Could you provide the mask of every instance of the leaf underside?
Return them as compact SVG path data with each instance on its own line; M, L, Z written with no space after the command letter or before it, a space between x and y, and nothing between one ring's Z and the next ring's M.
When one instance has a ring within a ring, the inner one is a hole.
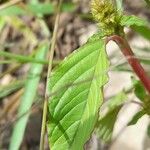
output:
M103 92L102 94L103 85L108 81L107 72L109 64L107 59L107 55L105 49L105 44L104 40L97 39L89 41L83 46L76 51L63 61L52 73L52 75L49 81L49 88L51 93L57 93L52 96L49 100L48 109L48 123L47 123L49 143L51 150L79 150L83 149L85 143L90 137L91 133L94 129L95 124L97 120L99 108L101 106L103 99Z

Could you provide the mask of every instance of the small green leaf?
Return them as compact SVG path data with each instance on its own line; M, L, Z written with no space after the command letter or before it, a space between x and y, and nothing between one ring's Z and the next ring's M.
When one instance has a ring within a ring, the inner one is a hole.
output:
M120 110L122 107L123 106L118 106L114 108L110 111L100 120L98 124L98 128L96 129L97 135L98 135L100 139L104 140L106 142L110 141L112 136L113 131L115 123L117 119L118 114Z
M142 110L136 113L128 124L128 126L133 125L135 125L141 117L144 117L142 116L146 114L144 110Z
M140 81L137 81L135 85L134 83L135 90L136 91L134 91L136 96L137 96L143 103L146 96L147 95L144 87Z
M150 123L147 128L147 134L149 137L150 139Z
M143 26L147 25L147 23L144 19L143 21L142 19L137 17L133 15L129 16L123 15L121 18L120 25L123 26L128 26L129 27L134 25L137 26Z
M115 97L114 97L109 100L107 105L109 108L110 109L116 108L115 107L123 104L127 98L126 94L123 92L118 93Z
M131 28L145 38L149 40L150 40L150 28L147 26L141 26L143 27L133 25L132 27L131 25Z
M50 98L48 106L49 110L48 117L48 134L50 149L53 150L79 150L83 149L85 142L89 139L91 134L93 130L98 117L99 107L101 106L103 99L102 87L106 83L108 79L107 74L108 64L107 55L105 49L105 41L100 39L98 40L92 40L92 42L88 42L83 46L76 51L63 61L64 62L57 67L53 72L49 82L50 92L54 93L58 90L57 94ZM69 87L65 86L69 84Z
M127 99L127 97L125 93L123 92L121 92L119 93L108 101L107 105L108 109L107 113L99 119L99 122L98 122L96 131L99 137L106 142L110 141L112 136L114 126L117 119L118 114L120 110L122 107L123 102Z

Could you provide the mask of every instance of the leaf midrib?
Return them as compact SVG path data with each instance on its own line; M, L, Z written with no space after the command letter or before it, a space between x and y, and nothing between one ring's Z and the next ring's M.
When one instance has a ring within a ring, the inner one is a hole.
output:
M81 118L79 122L79 124L77 128L74 136L70 147L72 147L73 144L75 140L75 136L76 136L78 130L81 123L81 120L84 114L87 103L87 100L84 108L83 111ZM99 54L99 57L97 59L97 63L96 63L93 75L93 79L91 81L89 92L87 98L89 97L91 86L93 82L94 76L96 70L97 64L100 56L100 52ZM101 52L101 49L98 50Z

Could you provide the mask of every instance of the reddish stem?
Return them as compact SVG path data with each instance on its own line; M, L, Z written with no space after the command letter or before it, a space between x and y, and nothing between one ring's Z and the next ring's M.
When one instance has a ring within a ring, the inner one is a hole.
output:
M127 40L117 35L112 35L114 36L111 36L107 38L107 42L109 42L111 40L115 41L120 48L122 52L127 59L129 63L133 69L134 71L137 75L143 84L145 88L146 88L150 95L150 78L147 74L144 69L141 65L139 60L134 56L134 54L131 49L127 41L125 41Z

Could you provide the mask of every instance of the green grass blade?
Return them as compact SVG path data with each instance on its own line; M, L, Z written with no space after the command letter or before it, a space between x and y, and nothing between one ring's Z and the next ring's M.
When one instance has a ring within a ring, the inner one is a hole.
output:
M18 150L22 141L24 134L24 133L26 126L28 120L29 114L27 114L23 116L22 115L29 111L31 108L33 102L35 98L38 85L39 84L40 76L42 72L43 65L41 64L34 64L36 63L32 64L28 74L27 81L25 86L25 90L21 100L21 103L18 112L18 117L21 116L22 116L21 119L18 120L15 125L13 131L10 144L9 150ZM38 48L37 55L36 53L35 59L44 59L48 50L48 44L46 43L42 43Z
M105 51L105 41L100 39L96 39L93 36L94 40L87 41L87 43L66 59L54 70L50 79L49 84L50 90L52 93L58 90L65 85L70 84L77 84L77 85L69 87L64 88L56 95L51 98L48 105L49 109L48 118L48 130L50 149L53 150L79 150L83 149L85 143L89 138L93 130L98 117L99 108L103 101L103 96L102 89L103 85L107 82L107 74L108 64L107 55ZM89 80L87 82L83 82L79 85L78 83L85 80Z
M5 86L1 86L0 89L0 98L6 97L7 96L13 92L23 87L25 83L25 81L16 81L14 82L9 84Z
M34 4L32 3L24 5L24 7L20 7L16 5L11 6L4 9L0 10L0 16L8 16L25 15L37 15L35 16L42 15L53 14L55 11L56 10L54 5L51 3L43 3L37 2L39 3L34 3ZM74 11L76 7L75 6L73 3L69 2L67 3L63 3L62 6L62 11L65 12L70 12Z
M10 52L0 51L0 56L1 56L15 60L17 62L24 63L28 63L28 62L32 63L30 62L34 63L47 64L48 64L48 61L46 61L43 59L44 60L38 59L36 59L30 56L24 56L16 54L8 53Z

